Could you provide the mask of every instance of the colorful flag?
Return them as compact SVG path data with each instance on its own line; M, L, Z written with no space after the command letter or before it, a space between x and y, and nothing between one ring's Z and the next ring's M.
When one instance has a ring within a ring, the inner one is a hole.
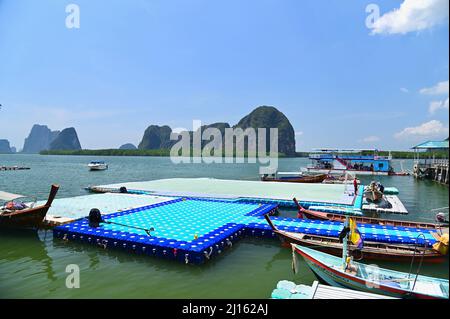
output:
M356 245L358 249L362 249L363 247L363 241L362 236L358 229L357 230L357 225L355 219L353 218L349 218L349 223L350 233L349 237L351 242L355 245Z

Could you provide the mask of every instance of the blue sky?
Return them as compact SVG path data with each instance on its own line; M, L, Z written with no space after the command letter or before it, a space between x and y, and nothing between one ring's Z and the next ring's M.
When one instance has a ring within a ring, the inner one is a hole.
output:
M273 105L286 114L297 132L297 150L308 150L317 147L377 147L381 149L406 149L422 140L446 138L448 134L448 95L449 51L448 0L430 0L429 14L420 14L412 0L399 1L357 0L215 0L71 0L0 0L0 102L3 106L0 112L0 138L7 138L19 150L33 123L46 124L54 130L72 126L76 128L83 148L103 148L116 147L127 142L138 144L146 127L153 124L192 128L192 120L198 119L205 123L224 121L234 124L258 105ZM76 3L80 9L80 29L66 29L66 5ZM366 27L366 8L369 3L378 4L382 17L374 30ZM399 9L398 15L404 14L413 20L399 25L400 17L392 16L393 9Z

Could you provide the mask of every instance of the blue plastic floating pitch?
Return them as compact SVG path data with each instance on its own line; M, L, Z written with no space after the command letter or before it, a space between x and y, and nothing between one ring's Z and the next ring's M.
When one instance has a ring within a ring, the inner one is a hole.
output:
M276 205L240 202L224 200L189 198L179 198L170 201L114 213L103 217L105 222L96 228L90 227L87 218L78 220L72 223L54 228L55 237L71 240L75 240L98 245L105 248L115 248L124 249L132 252L177 260L181 262L198 264L203 263L232 245L237 240L245 235L261 237L276 237L266 222L263 216L276 210ZM373 225L360 225L359 229L364 239L377 242L384 242L414 244L419 233L424 233L426 244L430 245L436 241L430 231L401 227L393 227ZM343 223L289 218L272 217L272 220L277 227L282 230L335 237L339 235ZM149 236L145 230L154 229Z

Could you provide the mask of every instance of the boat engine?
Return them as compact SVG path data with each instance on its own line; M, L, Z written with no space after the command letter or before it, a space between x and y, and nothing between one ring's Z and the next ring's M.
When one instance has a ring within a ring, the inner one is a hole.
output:
M435 218L438 223L448 223L448 219L447 221L445 214L441 212L436 214Z

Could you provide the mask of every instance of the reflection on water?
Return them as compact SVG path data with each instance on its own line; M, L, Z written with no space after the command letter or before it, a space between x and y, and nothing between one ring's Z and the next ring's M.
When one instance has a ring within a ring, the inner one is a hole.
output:
M315 278L302 260L299 264L299 272L294 276L291 266L292 256L290 248L281 248L277 240L245 239L235 244L232 248L223 252L221 256L202 266L188 265L142 255L135 255L119 250L105 250L99 247L53 239L51 231L6 232L2 230L0 234L0 297L15 298L29 297L34 298L268 298L278 281L284 279L311 285ZM173 165L168 158L79 157L19 155L0 155L0 162L4 165L22 165L31 167L31 171L16 171L0 172L0 190L37 196L45 200L51 183L61 183L60 197L73 196L86 194L83 188L88 185L107 184L124 181L132 181L179 177L208 177L256 180L258 176L258 166L251 164L227 165ZM388 216L392 218L426 221L435 217L428 209L448 206L448 188L428 181L417 181L410 177L380 177L381 182L386 186L395 186L400 189L400 197L411 214L407 216ZM67 264L77 264L80 268L80 289L68 289L65 285ZM448 278L449 263L448 258L441 265L423 264L421 274ZM280 170L292 171L308 164L306 159L280 159ZM106 160L110 165L110 170L91 174L84 165L92 160ZM379 266L408 272L410 265L388 262L378 262ZM281 211L281 216L295 217L295 210ZM361 177L363 183L368 184L373 177ZM405 169L413 163L405 161ZM400 166L397 160L393 167Z

